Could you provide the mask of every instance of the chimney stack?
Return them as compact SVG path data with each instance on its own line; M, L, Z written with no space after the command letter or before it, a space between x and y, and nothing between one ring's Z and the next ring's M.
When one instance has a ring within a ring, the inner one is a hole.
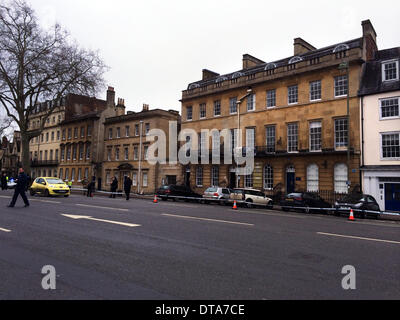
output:
M147 104L143 104L143 108L142 111L149 111L149 105Z
M316 48L301 38L300 39L299 37L294 39L294 56L300 55L311 51L316 50Z
M370 20L369 19L367 20L362 21L363 41L363 58L366 62L367 61L374 59L376 51L378 51L376 39L377 35L372 24Z
M113 87L109 86L107 92L107 96L106 100L108 108L109 107L114 107L115 105L115 92Z

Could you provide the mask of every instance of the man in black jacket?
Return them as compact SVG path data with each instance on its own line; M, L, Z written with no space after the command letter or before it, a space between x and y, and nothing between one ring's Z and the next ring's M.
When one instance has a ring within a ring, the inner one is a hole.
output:
M127 176L125 176L124 183L124 189L126 196L126 200L129 200L130 196L130 193L132 184L132 180Z
M25 207L28 207L30 205L25 193L26 188L28 180L27 176L24 172L23 168L19 168L19 174L17 180L17 184L15 188L14 194L11 203L7 206L10 207L14 207L19 194L22 198L25 204Z
M118 181L116 177L114 177L112 178L111 189L111 193L110 198L115 198L116 196L116 194L115 194L117 190L118 186Z

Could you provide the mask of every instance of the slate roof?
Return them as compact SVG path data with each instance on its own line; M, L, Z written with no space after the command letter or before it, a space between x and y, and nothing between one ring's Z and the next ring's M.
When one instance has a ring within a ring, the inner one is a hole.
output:
M276 65L273 67L280 67L286 65L288 65L290 60L296 56L291 56L286 58L261 64L252 68L239 70L228 74L222 75L218 75L210 79L193 82L188 85L188 89L202 86L215 83L220 77L224 80L235 78L238 73L241 76L245 76L257 73L266 70L267 65ZM344 44L348 46L348 49L358 48L362 48L362 44L363 38L355 39L339 43L315 50L310 51L306 53L298 55L297 56L302 58L303 60L307 60L322 57L326 55L332 54L333 50L339 45Z
M376 52L374 60L366 62L364 66L362 76L359 94L361 96L393 91L400 90L400 80L392 81L382 82L382 62L385 61L395 59L400 59L400 47L396 47L390 49L380 50Z

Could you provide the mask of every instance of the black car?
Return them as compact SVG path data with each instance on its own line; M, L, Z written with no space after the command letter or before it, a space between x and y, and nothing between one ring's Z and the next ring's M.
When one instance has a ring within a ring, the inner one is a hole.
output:
M162 200L167 201L168 199L172 199L174 201L182 199L187 201L192 200L198 200L202 199L202 195L198 194L193 191L188 187L183 185L166 185L161 187L157 190L156 195L162 199ZM178 198L176 197L183 197L188 198L190 199Z
M336 210L334 213L339 216L342 213L349 215L350 209L353 209L353 213L355 217L359 217L364 218L369 215L375 218L379 218L380 207L375 198L370 195L366 194L357 193L355 194L349 194L336 201L334 206ZM365 212L367 211L375 211L373 212Z
M314 209L312 208L332 208L332 205L316 194L308 192L294 192L296 193L291 193L287 195L284 199L279 202L281 206L283 211L287 211L292 209L296 210L300 210L307 213L310 212L320 212L328 214L329 212L328 210Z

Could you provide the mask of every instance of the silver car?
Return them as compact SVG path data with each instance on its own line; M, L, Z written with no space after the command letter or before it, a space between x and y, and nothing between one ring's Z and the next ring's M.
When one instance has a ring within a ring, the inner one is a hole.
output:
M205 190L205 191L203 195L203 202L206 203L214 202L215 203L223 204L227 205L229 203L230 195L231 192L229 188L223 187L210 187Z

